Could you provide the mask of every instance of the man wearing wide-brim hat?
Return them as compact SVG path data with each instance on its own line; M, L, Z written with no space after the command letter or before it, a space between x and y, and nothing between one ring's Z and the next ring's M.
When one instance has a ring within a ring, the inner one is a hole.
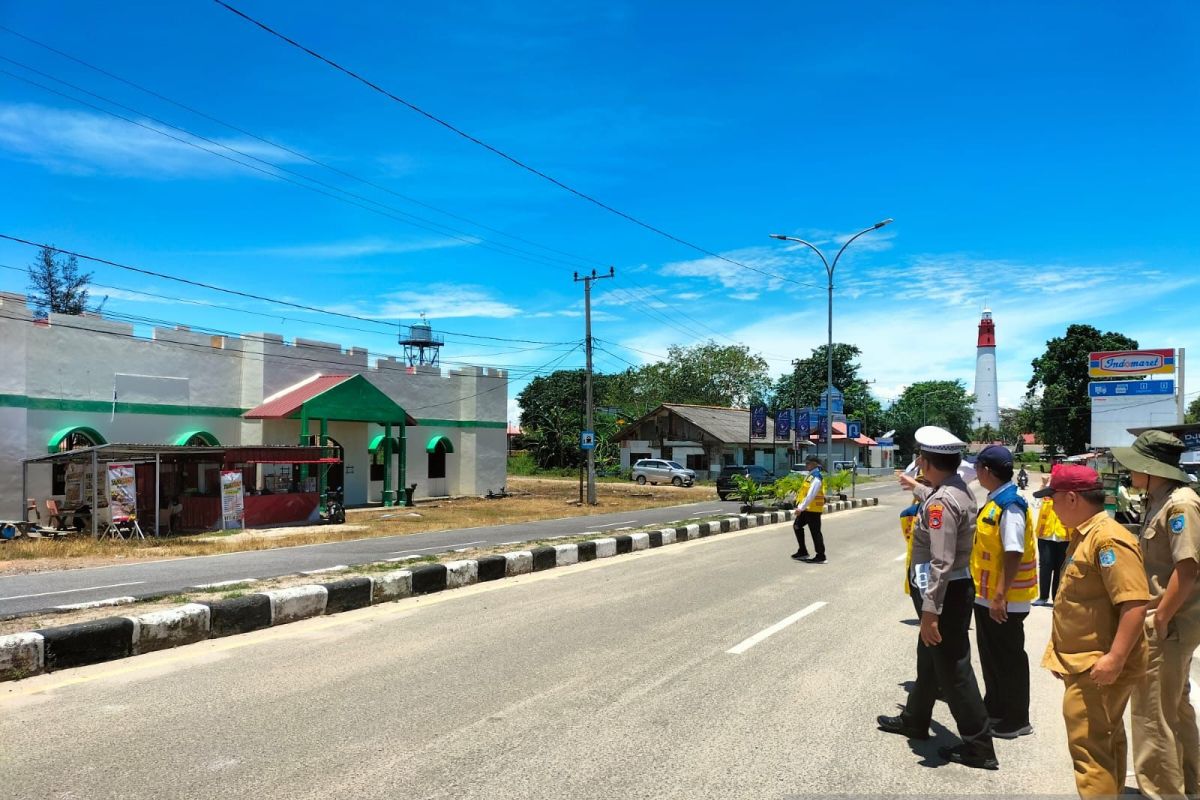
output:
M1178 466L1185 447L1178 438L1160 430L1148 430L1139 435L1131 447L1112 449L1117 462L1130 471L1133 486L1146 492L1148 501L1139 538L1152 599L1144 626L1149 649L1149 665L1146 678L1134 691L1132 698L1132 722L1134 769L1140 791L1149 797L1200 796L1200 737L1189 693L1190 666L1200 640L1200 587L1196 584L1200 557L1200 496L1190 488L1188 475Z

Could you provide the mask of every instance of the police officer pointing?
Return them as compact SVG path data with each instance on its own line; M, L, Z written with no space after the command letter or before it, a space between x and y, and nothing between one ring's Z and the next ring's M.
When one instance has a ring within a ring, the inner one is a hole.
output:
M918 739L928 739L935 699L940 688L964 741L957 746L938 748L944 759L971 767L994 770L998 768L987 713L972 669L969 633L975 590L969 566L975 532L976 502L958 473L964 443L945 429L928 425L917 430L915 436L919 450L918 465L933 489L921 504L914 529L910 594L920 617L920 636L917 647L917 680L899 717L878 716L879 730Z

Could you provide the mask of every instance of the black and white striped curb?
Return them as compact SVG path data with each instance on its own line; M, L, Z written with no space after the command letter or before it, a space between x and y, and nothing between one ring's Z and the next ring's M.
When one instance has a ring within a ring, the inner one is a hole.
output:
M235 598L193 603L134 616L120 616L0 636L0 680L16 680L38 674L128 657L396 600L687 541L791 520L795 512L788 510L735 516L677 527L533 548L472 559L421 565L376 576L351 577L331 582L268 590ZM879 504L876 497L826 503L826 513Z

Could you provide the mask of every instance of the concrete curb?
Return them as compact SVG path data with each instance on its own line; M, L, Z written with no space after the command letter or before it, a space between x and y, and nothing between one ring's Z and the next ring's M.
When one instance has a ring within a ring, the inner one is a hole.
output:
M732 516L719 520L659 530L592 539L578 543L536 547L497 555L399 569L373 577L359 577L253 593L235 598L196 603L130 617L110 617L86 622L0 636L0 681L15 680L47 672L128 657L367 606L599 559L791 520L793 510ZM878 497L826 503L826 513L878 505Z

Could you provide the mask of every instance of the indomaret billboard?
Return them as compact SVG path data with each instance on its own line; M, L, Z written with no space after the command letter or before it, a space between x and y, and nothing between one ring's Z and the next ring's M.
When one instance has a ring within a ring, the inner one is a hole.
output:
M1184 350L1147 349L1141 350L1095 352L1089 354L1089 376L1106 379L1089 383L1089 395L1091 403L1091 446L1096 447L1128 446L1135 438L1127 429L1173 425L1180 422L1180 407L1176 395L1185 391L1177 378L1182 379ZM1159 376L1178 372L1175 378L1165 379Z

